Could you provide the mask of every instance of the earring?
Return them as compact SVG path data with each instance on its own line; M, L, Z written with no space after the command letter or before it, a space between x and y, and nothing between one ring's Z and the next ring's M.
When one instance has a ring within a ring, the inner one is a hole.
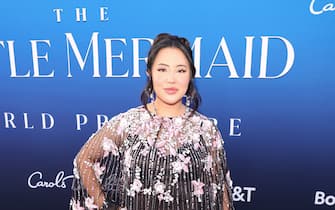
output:
M191 97L187 95L185 95L186 99L185 104L187 107L190 107L191 103Z
M154 91L152 91L149 96L150 100L150 102L154 102L155 97L154 96Z

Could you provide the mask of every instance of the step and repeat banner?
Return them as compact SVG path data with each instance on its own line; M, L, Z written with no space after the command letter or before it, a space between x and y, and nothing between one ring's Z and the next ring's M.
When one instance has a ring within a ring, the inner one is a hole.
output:
M186 37L191 43L197 70L196 83L203 100L200 112L215 119L223 135L234 186L233 197L236 209L241 210L312 210L335 209L335 64L335 0L275 1L147 1L86 0L20 1L14 0L1 3L0 12L0 148L1 169L0 186L1 209L42 209L57 210L68 209L71 191L73 158L89 136L109 118L132 107L140 105L139 95L145 84L146 56L154 38L158 33L165 32Z

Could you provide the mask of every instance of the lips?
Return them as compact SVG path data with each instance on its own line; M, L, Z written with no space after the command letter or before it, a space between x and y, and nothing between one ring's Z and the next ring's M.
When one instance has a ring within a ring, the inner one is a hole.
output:
M179 90L176 88L164 88L164 91L168 94L174 94Z

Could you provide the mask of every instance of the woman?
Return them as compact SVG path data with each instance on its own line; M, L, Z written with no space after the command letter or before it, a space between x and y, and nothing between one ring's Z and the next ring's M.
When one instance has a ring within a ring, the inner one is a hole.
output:
M199 209L212 209L229 210L233 209L231 194L231 185L221 135L214 123L206 117L197 112L200 101L200 97L194 84L195 69L190 45L187 39L167 34L158 34L149 52L147 64L147 84L141 96L143 105L129 110L114 117L92 136L82 148L74 160L74 171L73 194L70 205L70 209L146 209L150 210L159 209L174 209L178 210Z

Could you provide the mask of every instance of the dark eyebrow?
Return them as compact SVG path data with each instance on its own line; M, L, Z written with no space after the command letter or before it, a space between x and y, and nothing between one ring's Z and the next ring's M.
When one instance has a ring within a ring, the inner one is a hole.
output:
M180 64L175 67L187 67L187 66L183 64ZM164 63L160 63L157 65L161 65L169 67L169 65Z
M169 67L169 65L162 63L157 64L160 65L161 65Z
M186 65L180 64L178 65L176 66L178 67L188 67Z

